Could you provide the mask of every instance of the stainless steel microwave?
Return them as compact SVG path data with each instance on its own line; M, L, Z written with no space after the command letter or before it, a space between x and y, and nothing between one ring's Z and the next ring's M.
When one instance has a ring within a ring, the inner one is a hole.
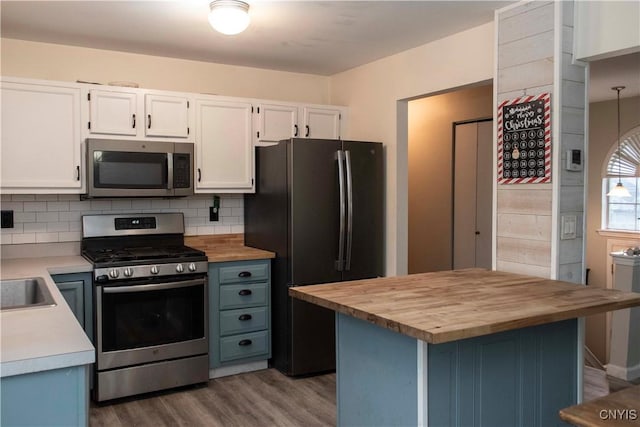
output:
M193 159L194 147L192 143L181 143L128 140L86 139L87 169L87 198L104 197L176 197L192 195L194 190L193 183Z

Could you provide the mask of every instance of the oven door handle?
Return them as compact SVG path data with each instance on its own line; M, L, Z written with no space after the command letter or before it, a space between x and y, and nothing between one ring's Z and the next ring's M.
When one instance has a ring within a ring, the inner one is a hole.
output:
M205 284L204 280L187 280L189 281L172 282L153 284L126 286L103 287L103 292L111 294L140 292L179 288Z

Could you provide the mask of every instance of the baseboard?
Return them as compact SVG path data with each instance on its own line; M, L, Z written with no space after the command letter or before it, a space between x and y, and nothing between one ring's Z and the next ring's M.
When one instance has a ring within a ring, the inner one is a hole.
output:
M210 379L223 377L242 373L255 371L269 368L267 360L263 361L259 361L235 365L228 366L212 369L210 369L209 374Z
M606 365L606 370L607 374L617 378L625 379L623 380L627 381L632 381L636 379L640 378L640 364L630 367L624 367L613 365L610 363Z

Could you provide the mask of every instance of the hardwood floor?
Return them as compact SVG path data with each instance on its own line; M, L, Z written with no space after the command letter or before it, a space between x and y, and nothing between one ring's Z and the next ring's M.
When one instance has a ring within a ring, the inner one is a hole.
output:
M207 386L197 386L114 401L110 403L98 405L92 403L90 409L90 427L104 426L112 427L125 426L290 426L336 426L336 413L335 374L296 379L290 378L273 369L259 371L210 380Z

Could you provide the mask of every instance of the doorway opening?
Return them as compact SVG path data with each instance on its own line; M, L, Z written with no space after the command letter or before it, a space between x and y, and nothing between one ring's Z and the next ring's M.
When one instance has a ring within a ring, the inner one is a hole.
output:
M489 255L480 259L482 265L487 262L490 269L492 260L491 239L493 155L493 128L491 119L486 119L493 116L493 85L489 82L481 85L457 89L444 93L408 101L408 273L450 270L456 265L466 265L470 257L457 263L455 252L457 247L461 255L467 254L468 248L474 247L473 259L476 263L476 241L486 239L489 245L482 255ZM483 132L488 129L488 141L479 150L476 144L474 161L461 157L456 160L456 151L460 155L470 151L470 146L459 145L457 151L454 144L456 131L472 134L479 122ZM489 219L489 230L476 229L476 213ZM481 195L477 196L478 186L476 173L487 174L489 181L481 186ZM473 175L468 172L466 165L476 162ZM470 235L459 227L471 224ZM486 185L489 189L489 196L482 195ZM483 205L478 208L475 200L479 197ZM466 190L475 189L470 196ZM472 214L469 206L476 206ZM483 163L477 164L479 158ZM456 181L459 187L456 192ZM456 169L456 161L460 162ZM458 243L454 243L457 235Z

